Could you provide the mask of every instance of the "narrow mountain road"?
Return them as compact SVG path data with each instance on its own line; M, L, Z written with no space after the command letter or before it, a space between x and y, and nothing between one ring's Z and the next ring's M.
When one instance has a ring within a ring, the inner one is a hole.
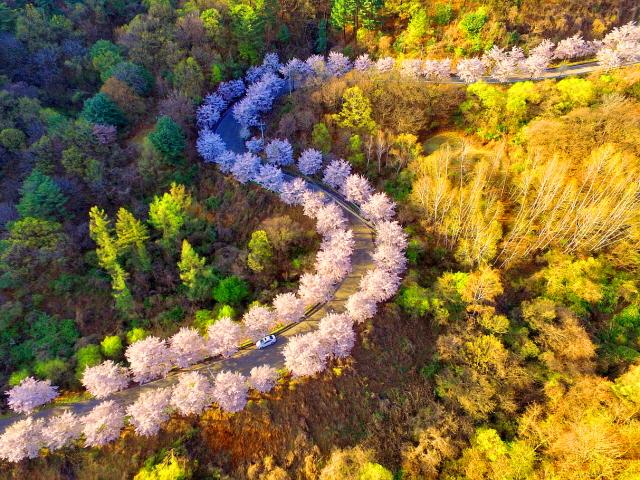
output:
M278 335L277 344L260 351L254 347L241 350L233 356L227 359L218 358L184 369L172 371L167 377L141 385L134 385L125 390L112 394L109 398L117 401L126 406L135 401L140 393L152 388L170 387L176 383L180 373L187 371L198 371L211 379L222 370L232 370L248 375L253 367L267 364L277 369L284 367L284 348L292 336L315 330L320 319L331 311L342 312L349 296L358 290L360 279L372 265L371 253L374 249L372 228L359 214L357 208L345 201L342 196L318 184L310 183L310 188L319 191L323 191L341 206L344 210L354 234L355 246L352 258L353 269L350 275L341 283L330 301L322 305L300 322L291 326ZM244 141L240 136L240 128L229 109L219 123L217 130L230 149L239 153L245 151ZM68 404L46 407L34 413L35 418L45 418L68 410L81 415L86 413L102 401L95 398ZM24 416L10 414L0 418L0 431L16 420Z

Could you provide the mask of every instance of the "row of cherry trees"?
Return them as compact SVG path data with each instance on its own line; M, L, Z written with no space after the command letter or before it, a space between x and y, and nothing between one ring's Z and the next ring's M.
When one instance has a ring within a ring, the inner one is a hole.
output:
M387 72L397 68L402 74L432 81L448 81L454 73L458 78L467 83L477 82L486 76L500 81L519 76L534 78L541 76L553 61L583 59L595 56L603 68L610 69L627 63L640 61L640 27L632 22L623 26L615 28L601 40L587 41L580 34L561 40L557 45L548 40L544 40L526 55L520 47L514 47L508 50L495 46L480 57L461 59L456 62L455 69L450 59L437 60L405 59L397 63L393 57L385 57L374 61L366 54L361 55L353 61L339 52L331 52L326 59L319 55L312 55L303 61L295 57L282 65L276 53L267 54L261 65L249 69L244 81L238 80L222 83L216 92L208 96L198 112L198 123L201 128L211 130L231 101L245 93L245 82L248 86L245 96L233 106L233 116L242 127L244 136L248 137L250 127L262 127L261 115L271 110L274 100L288 84L290 91L298 84L312 78L324 79L333 76L341 76L353 69L363 72L370 71Z
M215 401L223 410L231 413L240 411L246 406L249 387L262 394L270 391L277 382L278 372L267 364L252 369L248 378L237 372L223 371L217 374L212 384L203 374L196 372L181 373L175 386L171 387L150 389L142 392L135 401L125 408L114 400L107 400L100 403L84 416L77 415L70 411L66 411L47 420L30 417L11 424L0 437L0 458L15 463L25 458L36 458L41 448L57 450L70 445L83 437L85 447L102 446L118 438L127 421L139 436L154 436L174 412L184 416L197 415ZM9 392L9 405L16 411L29 414L38 406L51 400L57 396L57 389L47 381L39 381L29 378Z
M560 41L557 45L547 39L530 50L527 56L519 46L508 50L495 46L480 57L458 60L454 69L451 59L437 60L405 59L396 63L395 58L387 57L374 61L366 54L361 55L351 62L349 58L338 52L331 52L327 58L315 54L304 61L296 58L280 65L276 54L269 54L262 65L253 69L247 79L251 84L244 99L234 107L234 116L243 127L246 134L251 126L260 126L260 114L270 110L273 100L284 87L284 83L275 75L278 71L286 80L290 88L310 78L324 78L343 75L351 70L387 72L397 68L402 74L434 81L448 81L454 73L467 84L482 80L486 75L501 82L519 76L534 78L541 76L553 61L582 59L595 56L603 68L610 69L627 63L640 61L640 28L634 22L614 29L601 40L588 41L578 34Z
M183 328L166 342L156 337L150 337L134 343L127 350L128 369L109 360L85 370L82 381L88 391L100 400L129 386L131 378L141 383L166 375L173 366L188 367L212 355L231 356L237 349L238 344L243 338L259 339L275 325L276 319L283 323L295 323L304 316L304 306L329 300L337 284L351 271L350 257L354 247L353 232L346 228L347 221L336 203L328 201L322 192L311 190L303 179L297 178L282 184L281 198L287 203L302 206L304 213L316 218L318 231L324 236L316 262L316 274L303 274L297 294L283 293L274 298L272 310L261 306L250 309L244 316L241 324L225 318L210 326L207 337L202 337L193 329ZM127 419L138 435L154 435L174 412L184 415L198 414L214 401L225 411L236 412L245 408L249 386L260 392L268 392L275 384L278 372L264 364L252 370L248 379L238 372L220 372L212 384L198 372L182 373L174 388L157 388L143 392L135 402L125 408L114 400L105 400L81 418L69 411L46 420L29 417L11 425L0 438L0 458L11 461L35 457L43 446L53 450L65 447L83 436L85 446L100 446L117 439ZM355 342L354 321L361 322L375 315L377 302L386 301L397 290L405 264L406 237L398 223L393 221L394 205L384 194L376 194L366 178L349 172L349 164L336 159L324 169L323 181L343 193L347 199L361 205L363 214L376 225L377 239L373 255L375 267L362 278L359 291L348 299L345 314L330 313L320 320L318 331L292 338L285 349L285 365L295 377L317 374L326 368L328 360L348 356ZM30 377L8 392L9 406L16 412L30 415L36 408L54 399L58 389L47 381L38 381Z
M287 140L274 139L265 144L262 138L252 138L246 141L247 152L242 154L230 152L219 135L206 128L200 131L197 147L205 162L217 164L221 171L232 175L241 183L254 182L279 194L284 203L302 206L305 214L315 219L317 231L325 237L317 256L315 273L306 273L301 277L298 297L308 304L323 302L331 298L336 286L351 270L350 256L354 246L353 233L345 228L347 222L336 203L328 202L323 192L311 189L302 178L286 180L282 167L296 167L301 174L309 176L318 175L324 183L358 206L362 215L374 225L377 235L376 246L373 256L375 268L367 272L361 280L359 290L347 299L345 313L330 313L321 320L316 331L291 338L284 350L286 368L296 377L313 375L324 370L331 359L348 356L355 342L354 322L362 322L374 316L379 302L386 301L396 293L406 264L404 251L408 242L401 226L392 219L395 213L395 204L383 193L374 193L374 189L365 177L351 173L351 164L341 159L333 159L325 167L322 153L314 149L306 149L295 160L292 146ZM326 60L317 54L304 61L294 58L282 66L275 54L268 54L261 65L249 71L246 80L250 83L246 96L233 107L233 114L247 136L251 127L261 126L260 115L268 112L285 84L277 81L277 72L284 76L291 90L299 82L322 75L341 76L354 67L348 58L333 51ZM359 57L355 64L357 68L365 57Z
M316 261L316 272L302 275L298 292L280 294L274 299L272 308L257 306L247 311L240 324L226 317L209 327L206 338L191 328L183 328L167 341L156 337L148 337L129 346L125 354L130 368L108 361L86 369L82 381L92 395L101 400L129 386L131 379L141 384L164 376L175 366L184 368L216 355L230 357L243 339L258 340L279 323L295 323L304 317L305 305L328 301L337 286L351 271L351 256L355 242L341 208L320 190L311 188L301 177L286 181L281 167L293 164L293 149L287 140L274 140L265 145L258 139L248 140L246 154L235 154L227 149L220 137L211 130L227 105L210 96L197 115L202 131L197 143L198 150L206 161L218 164L223 172L232 174L241 184L253 181L279 194L284 203L302 206L304 213L316 219L316 226L323 239ZM143 392L135 402L125 408L114 400L104 400L81 418L69 411L46 420L31 417L14 423L0 436L0 458L11 461L35 457L43 446L53 450L65 447L83 436L85 446L100 446L117 439L127 420L139 435L154 435L174 411L184 415L197 414L214 401L225 411L236 412L245 408L249 386L260 392L268 392L275 384L278 372L264 364L251 370L249 379L237 372L220 372L212 384L198 372L182 373L174 388L157 388ZM364 177L351 174L349 164L343 160L334 160L324 168L322 180L359 206L369 221L375 224L378 237L373 255L375 267L362 278L359 291L348 299L345 314L330 313L320 320L318 331L292 338L285 350L285 366L297 377L316 374L326 368L328 359L346 357L355 343L354 322L361 322L375 315L377 302L388 300L397 290L405 264L406 237L398 223L391 221L396 206L385 194L376 193ZM38 381L30 377L8 392L9 406L16 412L30 415L34 410L57 397L57 388L48 381ZM322 153L306 149L297 160L298 168L307 175L319 173L323 163ZM262 66L247 73L254 78L244 99L251 95L252 87L274 76L268 57ZM231 89L234 95L241 95L241 84L229 82L221 87Z

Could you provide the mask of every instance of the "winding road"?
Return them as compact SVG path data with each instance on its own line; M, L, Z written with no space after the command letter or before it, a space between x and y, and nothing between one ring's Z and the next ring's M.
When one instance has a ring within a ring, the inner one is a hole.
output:
M320 319L331 311L343 312L346 299L358 289L360 280L366 271L373 266L370 253L374 250L372 226L361 216L358 207L345 200L343 196L327 187L311 179L306 178L311 188L324 192L343 208L354 232L355 246L352 258L353 269L351 273L339 286L333 298L327 303L314 307L301 322L288 326L278 334L278 341L275 345L264 350L258 350L254 347L244 348L228 359L212 359L186 369L174 370L167 377L141 385L134 384L128 389L113 394L109 397L125 405L134 402L140 393L153 388L167 387L176 384L179 373L186 371L198 371L211 379L221 370L233 370L248 375L252 368L266 363L275 368L282 368L284 364L283 349L292 336L315 330ZM529 80L557 79L577 75L585 75L601 69L597 62L586 63L550 68L540 78L513 77L504 82L487 77L482 80L488 83L512 83ZM216 131L226 143L228 148L237 153L242 153L246 150L244 142L240 135L241 126L233 119L232 110L228 109L217 125ZM85 414L103 400L89 399L66 404L44 407L32 415L37 418L45 418L69 410L80 415ZM24 417L16 414L8 414L0 418L0 431L16 420ZM460 84L465 83L454 75L449 81L428 81L425 83L439 83ZM294 176L287 172L288 177Z

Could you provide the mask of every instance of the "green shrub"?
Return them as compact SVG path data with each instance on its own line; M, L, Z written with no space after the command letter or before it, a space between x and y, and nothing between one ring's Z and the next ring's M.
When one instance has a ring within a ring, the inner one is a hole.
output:
M50 360L42 360L35 363L33 370L36 376L41 379L47 379L56 384L61 384L69 369L68 363L58 357Z
M249 295L249 291L247 283L243 280L235 276L230 276L220 281L213 291L213 297L217 302L226 304L237 305Z
M79 336L75 323L72 319L60 319L42 312L31 312L26 319L29 325L26 340L13 348L11 354L17 361L17 363L21 363L17 357L23 356L22 361L28 361L35 358L68 358L72 355L74 345Z
M12 373L9 377L8 382L9 386L15 386L19 384L26 378L31 375L28 369L23 368Z
M145 462L145 466L135 475L134 480L188 480L193 476L186 460L180 457L176 457L173 451L170 451L160 463L154 465L150 462Z
M326 124L323 123L319 123L314 125L312 132L312 143L314 147L321 151L325 154L328 154L331 150L332 143L331 136Z
M480 32L485 25L488 19L488 15L486 7L479 7L475 12L471 12L465 15L462 19L458 25L459 27L467 36L472 37L478 36Z
M108 78L107 73L110 69L122 61L120 49L118 46L107 40L102 39L97 41L96 41L90 49L89 54L93 65L101 74L101 78L104 82Z
M453 8L451 4L437 4L435 8L435 12L433 17L434 23L441 26L448 25L452 20L454 16Z
M377 463L368 462L360 469L358 480L393 480L393 473L381 465Z
M79 379L81 377L86 367L95 366L102 362L102 357L99 345L89 345L79 349L76 353L76 375Z
M65 215L65 206L67 199L58 185L54 182L52 178L42 173L38 170L34 170L25 180L20 189L20 201L16 207L21 217L33 217L48 220L52 220L60 218Z
M207 327L215 322L213 315L213 311L209 310L202 309L196 311L193 324L194 327L202 332L206 331Z
M102 354L106 357L113 359L117 359L121 357L123 352L123 346L122 341L120 337L116 335L105 337L100 344Z
M10 151L18 151L25 147L26 143L26 137L24 133L20 130L15 128L7 128L0 131L0 142L4 147Z
M126 336L127 342L129 345L143 339L148 336L148 332L142 328L138 327L134 327L127 332Z
M236 317L237 313L235 309L231 306L226 304L222 304L217 306L215 310L215 316L216 320L226 317L233 319Z
M431 308L429 294L428 290L416 284L402 288L397 301L400 306L409 314L417 316L424 316L429 312Z
M169 327L173 325L178 324L184 319L185 313L183 308L179 305L160 313L158 316L158 320L163 326Z

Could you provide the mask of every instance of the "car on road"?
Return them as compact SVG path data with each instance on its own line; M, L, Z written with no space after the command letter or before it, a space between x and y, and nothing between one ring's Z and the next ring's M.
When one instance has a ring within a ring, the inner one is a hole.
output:
M277 339L275 335L271 334L264 337L256 342L256 346L258 349L262 349L266 348L271 345L276 343Z

